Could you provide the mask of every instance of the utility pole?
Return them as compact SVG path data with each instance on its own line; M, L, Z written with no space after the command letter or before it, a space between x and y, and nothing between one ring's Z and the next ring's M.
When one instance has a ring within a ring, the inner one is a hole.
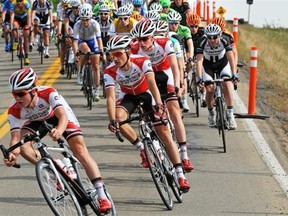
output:
M253 3L253 0L247 0L247 4L249 5L248 8L248 25L250 22L250 7Z

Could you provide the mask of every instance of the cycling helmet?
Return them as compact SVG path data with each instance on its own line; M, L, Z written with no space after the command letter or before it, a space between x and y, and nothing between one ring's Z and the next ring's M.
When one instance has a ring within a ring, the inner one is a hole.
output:
M61 4L63 5L67 5L70 4L70 0L61 0Z
M195 13L193 13L189 14L186 18L186 22L188 26L195 25L199 25L201 23L201 19L199 15Z
M104 4L102 4L101 6L100 4L99 11L100 12L105 12L109 13L110 11L110 9L108 5Z
M92 6L88 3L84 3L81 8L79 12L79 15L80 19L85 18L91 18L93 14L92 10Z
M216 24L221 28L221 32L222 30L223 32L226 27L226 22L224 18L222 17L215 17L212 21L211 23Z
M81 6L81 1L79 0L71 0L71 6L73 7L77 7Z
M117 12L117 16L130 16L132 13L132 11L128 8L124 6L120 6L122 7L118 8Z
M178 12L174 10L170 12L169 12L167 16L167 19L170 21L175 21L180 22L182 19L181 14Z
M222 33L221 28L216 24L212 24L212 23L206 26L204 31L206 35L210 36L219 35Z
M135 27L136 37L141 37L139 38L150 36L154 34L155 28L155 23L150 19L146 19L148 18L144 19L137 23Z
M132 28L130 32L130 35L131 39L135 39L136 37L136 32L137 34L136 28Z
M129 36L125 35L116 35L112 37L107 43L107 48L109 51L117 49L126 49L130 47L131 39Z
M160 3L162 7L170 7L171 3L171 1L169 0L160 0Z
M142 5L143 4L143 0L134 0L132 1L133 5Z
M151 4L149 8L150 11L154 11L160 13L163 9L163 7L161 6L162 5L156 2L155 2Z
M38 79L37 75L35 74L33 69L28 67L17 71L12 74L9 78L9 85L12 91L23 90L31 89L31 88L35 87L35 85Z
M156 32L168 32L169 28L168 23L166 21L160 20L156 23Z
M128 2L124 3L121 7L125 7L130 11L130 15L131 15L134 9L134 5L130 2Z
M155 11L149 10L146 14L145 12L144 18L146 18L150 19L155 22L157 22L160 18L160 17L159 13Z
M137 21L139 21L143 19L143 16L142 15L138 13L135 13L130 16L133 18Z

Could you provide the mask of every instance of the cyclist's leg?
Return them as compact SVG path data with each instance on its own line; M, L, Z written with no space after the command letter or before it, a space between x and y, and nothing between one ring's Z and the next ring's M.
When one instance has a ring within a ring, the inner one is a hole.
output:
M50 22L48 21L44 24L46 24L46 26L41 28L43 28L43 34L44 44L44 48L45 58L51 57L50 56L49 52L50 38Z

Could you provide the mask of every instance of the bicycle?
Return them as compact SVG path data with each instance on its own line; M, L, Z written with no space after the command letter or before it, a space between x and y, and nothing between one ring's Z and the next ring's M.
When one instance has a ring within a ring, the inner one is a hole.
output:
M80 216L84 215L86 216L90 215L87 208L88 204L96 215L101 216L105 214L99 212L99 205L97 201L97 195L96 190L87 176L81 164L73 155L69 150L69 147L65 145L62 139L57 140L59 147L52 147L45 144L41 141L40 135L40 131L37 131L33 134L26 134L22 140L7 149L2 144L0 147L3 153L4 158L7 158L10 152L27 142L31 141L35 142L41 155L41 159L37 163L35 168L37 180L42 193L47 203L55 215L61 216L64 215L76 215ZM73 179L68 174L52 155L51 152L56 152L61 153L64 157L69 159L76 173L77 178ZM112 207L111 212L106 212L113 216L117 216L117 214L115 206L111 196L104 185L104 190L107 197L111 203ZM51 130L51 127L45 122L43 122L44 129ZM13 167L20 168L20 164L15 164Z
M65 59L64 68L66 75L67 79L71 79L72 78L72 74L78 73L77 72L77 66L75 60L74 54L73 51L72 46L66 49Z
M88 52L84 53L79 51L76 55L80 56L83 55L85 56L85 65L81 67L81 70L79 71L84 71L83 78L83 82L82 86L83 92L85 96L87 99L87 108L88 106L91 111L92 107L92 102L95 101L93 83L94 83L92 69L91 63L90 56L100 54L99 52Z
M227 111L222 85L223 82L231 81L233 79L231 78L225 79L219 78L219 74L218 73L214 73L215 78L213 79L215 80L205 81L205 85L208 84L215 84L214 87L214 93L216 112L216 126L215 126L218 130L219 136L223 137L222 138L223 148L224 153L226 153L226 145L225 130L229 130L228 123Z
M13 29L12 31L17 31L17 38L18 44L16 50L16 54L20 61L20 69L23 69L24 57L25 56L24 51L24 35L22 27L18 27L20 28ZM13 52L14 50L13 44L14 46L15 39L16 38L12 37L11 41L12 43L11 50L12 63L14 60L14 56Z
M40 30L36 33L35 34L35 38L38 37L39 37L37 47L38 45L37 50L38 51L40 56L40 60L41 64L43 64L44 48L44 43L43 28L44 26L45 28L46 24L37 24L33 26L36 27Z
M139 123L139 128L140 136L144 145L145 153L147 159L149 163L149 170L151 174L153 180L159 194L164 204L168 210L173 210L173 201L170 189L171 189L178 202L181 203L183 202L183 193L180 188L176 174L173 165L168 156L165 145L162 142L157 135L152 123L149 119L149 114L154 111L144 112L142 107L143 103L141 101L136 110L137 114L132 116L126 120L118 123L121 125L132 122L138 119ZM116 132L116 136L120 142L124 141L119 132Z

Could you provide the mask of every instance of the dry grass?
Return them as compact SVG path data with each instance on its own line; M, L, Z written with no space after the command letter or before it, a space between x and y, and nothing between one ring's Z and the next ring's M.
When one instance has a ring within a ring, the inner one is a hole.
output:
M239 25L239 43L238 48L239 56L239 60L245 62L249 67L250 55L250 49L252 46L256 46L258 51L258 74L257 87L262 93L265 92L265 94L261 94L264 103L272 105L271 106L273 113L277 115L277 113L288 114L288 112L285 98L288 91L288 86L287 82L288 78L288 73L287 69L288 65L288 59L286 53L288 49L288 29L259 28L256 28L250 25Z

